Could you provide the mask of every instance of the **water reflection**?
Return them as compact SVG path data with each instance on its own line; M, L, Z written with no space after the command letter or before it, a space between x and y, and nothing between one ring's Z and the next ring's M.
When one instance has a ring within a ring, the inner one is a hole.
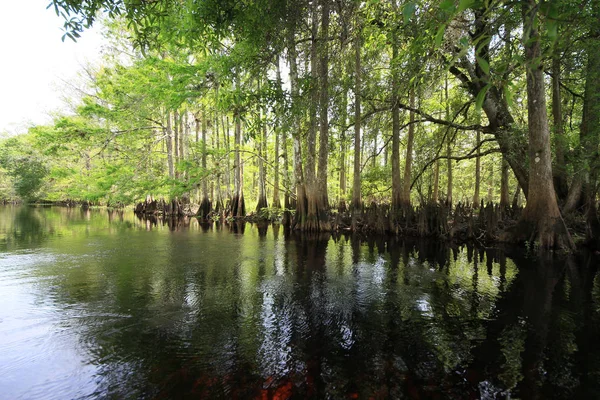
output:
M440 243L389 238L362 238L349 235L300 235L280 227L234 223L199 224L197 220L139 219L130 214L92 210L1 208L0 215L0 290L11 295L0 307L0 385L10 397L42 398L91 397L142 398L445 398L599 398L600 353L594 346L600 330L600 277L596 256L587 254L575 259L531 259L494 249L447 247ZM27 380L31 373L44 378L36 387ZM49 361L40 368L36 362L41 356ZM25 370L31 371L24 380L16 378Z

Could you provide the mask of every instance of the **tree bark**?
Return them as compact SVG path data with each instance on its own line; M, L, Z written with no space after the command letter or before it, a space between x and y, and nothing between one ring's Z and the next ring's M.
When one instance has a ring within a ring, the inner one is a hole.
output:
M477 156L476 158L475 175L475 186L473 200L473 208L479 208L480 204L480 196L481 174L481 158L480 154L481 134L480 130L477 130L476 137L476 148L477 148L476 152ZM477 119L479 123L480 117L478 113L478 117Z
M213 146L216 151L213 155L213 165L218 168L216 178L216 197L211 205L211 210L213 209L217 214L221 214L223 212L224 208L222 190L222 169L220 166L220 162L218 159L218 154L220 153L221 145L219 131L219 113L215 108L214 115L214 128ZM218 98L218 88L216 94L216 98Z
M408 133L406 148L405 167L404 171L403 186L401 201L402 206L407 208L411 206L410 191L412 171L412 158L415 126L414 123L415 119L415 115L413 111L410 111ZM411 88L409 94L409 103L411 108L415 109L415 99L414 88Z
M200 112L197 112L194 116L195 139L195 141L196 145L200 144L200 137L201 117ZM200 185L196 184L195 187L195 196L199 204L201 201L201 195Z
M434 175L433 190L432 199L434 203L438 203L439 199L439 176L440 164L439 159L435 161L434 166Z
M597 241L600 235L600 222L598 218L596 203L597 189L597 182L600 166L599 152L600 140L600 0L592 0L592 8L595 12L587 45L588 57L586 71L586 80L581 130L582 134L585 138L584 143L585 154L590 171L589 178L585 193L585 205L587 221L587 240L593 239Z
M391 101L392 103L392 150L391 158L392 170L392 207L393 217L395 218L402 205L402 187L400 171L400 115L398 103L399 85L399 73L397 64L398 52L398 40L395 28L392 32L392 57L391 61L392 87ZM396 1L394 0L393 5L395 9Z
M316 163L317 110L319 101L319 96L318 85L319 81L317 37L318 33L318 5L316 1L312 5L312 34L310 50L310 62L311 84L310 94L311 98L311 102L309 106L309 128L306 140L306 162L305 166L306 192L306 198L307 202L305 215L300 217L298 228L303 231L312 232L325 231L330 230L329 223L325 215L325 205L321 203L322 197L319 193L320 188L318 183L315 169Z
M355 103L354 134L354 151L353 184L352 209L353 216L354 218L361 208L361 183L360 178L361 156L361 85L362 87L361 78L362 80L361 71L361 38L360 25L357 20L356 27L355 46L355 84L354 91Z
M446 202L448 205L452 205L453 199L453 180L452 161L451 156L452 158L452 152L451 141L449 137L447 137L446 149L447 161L447 191Z
M279 173L280 175L280 132L280 128L276 127L274 130L275 138L275 147L274 158L273 165L274 163L273 175L274 173L273 181L274 179L273 188L273 194L272 207L279 209L281 207L279 182L280 180Z
M300 125L298 117L299 97L298 77L297 54L295 40L295 22L293 16L287 32L288 60L290 72L290 81L292 104L292 133L294 156L293 160L294 176L294 183L296 191L296 212L292 227L301 227L304 222L303 220L306 216L307 202L303 168L301 138Z
M554 182L558 198L564 201L568 194L568 189L565 159L565 143L562 104L561 91L560 87L561 81L561 75L560 54L554 52L552 60L552 103L553 125L553 133L556 161L554 164Z
M230 153L231 149L230 142L230 132L229 115L225 118L221 114L221 120L223 131L224 139L225 151L227 155L225 159L226 163L225 168L225 185L227 200L229 204L229 208L231 208L232 195L231 186L231 157Z
M235 148L234 157L234 195L232 201L232 215L235 217L241 217L245 216L245 203L243 194L242 177L242 170L240 150L241 144L241 106L237 103L235 106L234 115L235 133L234 144ZM240 86L240 80L239 73L236 69L235 83L238 90Z
M600 25L600 11L595 7L596 12L595 16L596 22L590 30L586 50L588 57L586 69L586 82L584 92L583 112L579 138L580 142L576 152L576 161L575 166L576 172L569 190L563 209L563 214L570 214L579 208L588 210L594 201L598 166L598 149L600 137L600 71ZM594 5L600 6L600 1L595 0Z
M330 0L321 0L321 32L318 49L319 49L319 88L320 93L319 102L319 115L320 135L319 140L318 179L318 184L320 199L319 201L320 207L327 209L329 205L328 192L328 167L329 145L329 125L328 116L329 106L328 75L329 56L328 52L330 13L329 4Z
M447 191L446 202L448 205L452 205L453 197L453 185L452 156L452 141L450 135L450 128L448 128L446 139L446 145L447 167ZM450 117L450 106L449 101L448 80L446 75L444 91L445 93L446 117L447 121Z
M347 183L346 160L347 145L346 130L347 119L348 95L348 88L344 84L342 90L343 90L342 99L340 107L340 119L341 123L340 136L340 143L339 150L340 148L339 169L339 177L340 197L338 207L339 211L346 211L346 201Z
M506 162L506 157L502 156L501 180L501 188L500 205L502 209L509 207L510 203L509 192L509 166L507 160Z
M277 209L281 208L279 181L280 181L280 145L281 127L279 123L274 129L275 139L274 160L273 162L274 168L273 172L274 176L273 195L272 206ZM281 74L279 63L279 54L276 58L276 70L277 90L280 91L282 83Z
M185 159L185 140L187 131L186 129L186 125L184 122L184 115L187 116L187 113L183 114L180 114L179 119L179 155L180 161L184 161ZM182 179L186 177L185 170L182 175Z
M512 202L512 208L515 209L520 206L520 196L521 188L517 183L517 187L514 194Z
M527 203L520 220L512 235L512 239L520 242L524 241L535 242L542 248L550 248L557 247L569 250L574 249L574 244L561 216L556 199L556 194L554 188L551 160L550 137L546 107L542 56L541 51L541 40L536 23L538 5L536 0L527 0L523 5L523 17L524 21L523 40L527 78L527 92L529 147L529 186Z
M201 164L204 174L201 185L202 187L202 200L198 211L197 216L202 219L207 219L211 209L211 206L209 198L208 183L208 177L206 173L207 167L207 113L203 109L201 118L202 120L202 128L201 132L202 136L202 141L201 145L202 147Z
M167 119L166 130L166 139L165 137L167 152L167 160L168 164L169 178L172 179L175 177L174 172L174 166L172 136L172 129L171 116L170 112L167 112L166 119Z
M488 192L486 201L491 204L494 200L494 192L495 186L494 175L494 163L490 163L492 164L489 164L488 188Z
M185 154L187 144L186 143L189 134L188 121L188 113L186 110L185 113L180 116L180 156L182 161L184 161L186 157ZM188 173L187 168L183 171L182 177L187 185L188 178ZM187 192L183 197L189 198L189 194Z
M268 207L266 188L266 169L265 165L267 136L267 127L264 120L266 117L266 112L263 106L260 106L259 114L261 135L258 139L258 143L257 144L259 157L258 158L259 173L258 186L259 191L256 209L257 212L264 208ZM258 89L260 93L260 78L258 84Z
M180 162L179 141L180 140L179 136L179 119L180 119L178 111L175 111L173 115L173 126L174 142L174 146L173 150L175 163L175 178L178 179L180 178L180 173L177 166Z
M377 163L377 159L378 151L377 153L378 139L378 132L374 132L372 136L373 141L372 143L370 159L371 165L371 169L375 170Z

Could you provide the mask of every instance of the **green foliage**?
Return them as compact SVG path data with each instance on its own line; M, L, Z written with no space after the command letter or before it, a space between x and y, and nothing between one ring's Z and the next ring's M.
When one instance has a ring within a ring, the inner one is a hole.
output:
M312 6L321 7L322 2L265 0L241 2L230 0L136 2L96 0L85 1L53 0L51 4L64 19L65 36L75 39L104 13L112 49L102 64L90 70L89 94L81 100L74 116L58 117L51 126L35 127L28 133L32 151L26 158L32 172L21 171L20 176L42 175L42 165L47 171L38 192L50 199L74 198L100 202L119 201L130 204L147 196L195 196L204 183L212 184L212 197L231 195L234 165L234 121L241 121L242 183L248 210L257 195L257 149L266 126L267 191L271 191L275 162L283 171L283 155L274 161L275 131L287 146L288 170L280 174L280 181L294 182L292 136L300 139L303 163L307 162L307 132L310 126L311 90L322 84L311 72L311 40ZM443 0L432 2L406 0L390 2L341 0L332 7L328 39L329 195L332 200L343 196L339 176L346 171L346 183L351 182L353 157L361 157L362 196L366 200L389 201L391 190L391 101L394 93L401 104L400 170L405 166L409 92L415 90L418 110L413 157L413 200L427 200L433 190L433 160L444 155L449 141L453 156L472 155L476 131L450 128L446 124L487 126L486 139L494 128L483 105L506 105L508 145L503 148L504 154L515 157L527 147L526 85L521 4L471 0ZM586 59L595 15L592 5L553 0L540 3L538 24L544 51L537 63L556 53L560 59L563 78L564 136L554 140L554 146L567 149L575 161L566 170L571 178L575 170L593 168L573 150L583 145L579 138L582 117ZM352 154L353 112L358 91L354 88L355 48L359 37L363 81L359 92L362 100L361 154ZM473 194L475 160L468 158L453 163L454 199L469 200ZM483 188L499 184L498 154L489 154L482 159ZM290 41L297 56L298 74L294 99L289 88ZM440 193L446 190L448 163L441 157L439 175ZM202 122L207 126L207 144L199 139ZM489 140L480 151L494 151L498 144ZM183 155L175 146L175 130L183 142ZM277 62L283 67L283 82L276 81ZM318 58L322 55L320 35L317 31ZM14 179L10 168L3 164L4 174ZM497 190L490 190L490 198L497 200ZM392 80L400 87L392 94ZM512 176L509 181L513 190L517 184ZM517 161L527 167L525 155ZM446 120L440 125L431 119Z
M12 138L6 140L1 144L0 153L0 165L5 170L7 175L12 178L12 185L17 196L24 200L29 201L39 198L41 188L48 173L48 169L43 159L36 155L29 146L25 138Z

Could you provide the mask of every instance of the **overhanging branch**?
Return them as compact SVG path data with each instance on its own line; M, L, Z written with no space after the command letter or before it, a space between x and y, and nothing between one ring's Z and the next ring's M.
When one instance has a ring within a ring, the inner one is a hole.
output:
M479 154L473 154L477 147L470 151L467 155L461 156L451 156L449 157L445 155L441 155L434 158L425 164L425 165L414 179L412 183L410 188L412 189L416 182L422 175L428 167L429 168L435 161L442 159L449 159L457 161L476 158L477 156L482 157L490 154L502 152L499 148L491 149ZM483 144L484 140L480 143Z

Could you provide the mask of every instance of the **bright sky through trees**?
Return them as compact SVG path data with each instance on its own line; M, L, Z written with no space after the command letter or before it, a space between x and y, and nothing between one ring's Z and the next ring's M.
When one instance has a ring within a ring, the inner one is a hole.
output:
M63 80L72 81L83 64L96 61L100 53L102 38L98 28L89 29L76 44L68 39L62 42L62 19L56 16L53 8L45 9L50 0L29 0L25 1L3 1L3 11L0 15L0 45L2 62L0 64L0 134L6 132L13 134L26 132L29 125L49 123L50 119L49 112L64 108L61 98L64 85Z

